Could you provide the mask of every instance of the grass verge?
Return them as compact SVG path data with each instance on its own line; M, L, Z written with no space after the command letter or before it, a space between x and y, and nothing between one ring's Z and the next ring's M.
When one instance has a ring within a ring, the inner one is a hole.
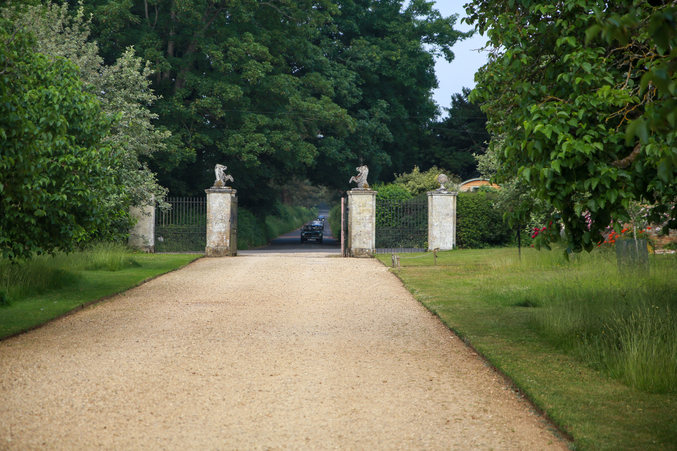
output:
M570 262L565 261L560 252L524 250L521 262L517 257L517 249L495 249L441 252L434 267L432 254L400 254L401 268L394 270L414 296L504 374L561 428L574 439L574 448L582 450L677 450L677 394L674 389L673 352L675 325L673 312L677 309L677 287L673 287L676 261L672 258L652 259L650 273L620 274L611 254L602 252L576 257ZM650 381L635 381L626 375L650 375ZM391 255L378 255L380 261L389 266Z
M58 258L44 257L45 261L40 259L29 266L29 270L38 274L58 274L47 278L57 279L57 283L46 283L38 294L19 295L16 291L10 302L0 308L0 339L8 337L31 329L88 304L124 291L136 286L146 280L180 268L200 257L200 254L137 254L133 256L133 263L123 266L114 271L108 270L108 264L92 263L90 257L74 256L76 261L85 260L80 269L58 269ZM98 269L85 269L85 267L94 267Z

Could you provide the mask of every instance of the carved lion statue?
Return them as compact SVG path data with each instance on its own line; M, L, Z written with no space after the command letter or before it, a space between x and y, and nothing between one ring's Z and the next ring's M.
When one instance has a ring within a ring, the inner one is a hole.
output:
M357 185L357 189L369 189L369 186L367 182L367 176L369 171L367 166L365 165L355 168L360 173L356 176L354 176L349 180L349 184L354 181Z
M215 172L216 178L214 185L216 187L225 187L228 180L232 182L234 181L232 176L225 173L227 167L220 164L216 164L215 168Z

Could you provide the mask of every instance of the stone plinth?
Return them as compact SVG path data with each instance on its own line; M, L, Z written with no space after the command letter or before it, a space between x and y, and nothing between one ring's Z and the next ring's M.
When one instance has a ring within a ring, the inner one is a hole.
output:
M375 231L376 205L375 198L377 192L369 189L353 189L347 192L349 201L348 226L348 243L347 252L349 257L372 257L374 253L375 243Z
M155 207L151 205L140 208L138 207L130 207L130 215L137 221L134 226L130 231L128 241L129 246L142 250L148 253L154 253L155 251L154 241L155 211Z
M440 250L450 250L455 247L456 233L456 209L457 193L444 190L427 192L428 198L428 246L429 250L439 249Z
M232 228L231 219L234 215L233 208L236 208L237 203L235 198L236 190L229 188L211 188L204 191L207 193L207 232L205 254L208 257L216 257L233 256L237 255L237 251L235 242L232 238Z

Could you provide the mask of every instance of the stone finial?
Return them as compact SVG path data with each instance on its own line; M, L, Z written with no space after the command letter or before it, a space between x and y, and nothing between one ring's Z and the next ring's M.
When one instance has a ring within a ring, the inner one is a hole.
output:
M369 171L367 166L365 165L355 168L360 173L356 176L354 176L349 180L349 184L354 181L357 185L357 189L369 189L369 186L367 182L367 176Z
M437 181L440 185L440 187L435 191L440 192L448 192L447 188L443 185L448 182L448 177L444 174L439 174L437 178Z
M220 164L216 164L215 171L216 179L213 186L215 188L222 188L226 187L226 183L229 179L232 183L234 181L232 176L225 173L227 167Z

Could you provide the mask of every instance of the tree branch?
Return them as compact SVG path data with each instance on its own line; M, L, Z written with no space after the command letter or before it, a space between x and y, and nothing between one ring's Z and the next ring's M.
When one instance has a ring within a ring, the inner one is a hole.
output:
M267 2L261 2L260 5L265 5L269 6L277 11L278 13L297 23L300 23L300 21L288 15L283 12L277 7Z
M624 169L631 165L635 160L639 154L641 150L641 145L642 144L638 143L630 154L626 157L620 160L616 160L610 164L620 169Z

